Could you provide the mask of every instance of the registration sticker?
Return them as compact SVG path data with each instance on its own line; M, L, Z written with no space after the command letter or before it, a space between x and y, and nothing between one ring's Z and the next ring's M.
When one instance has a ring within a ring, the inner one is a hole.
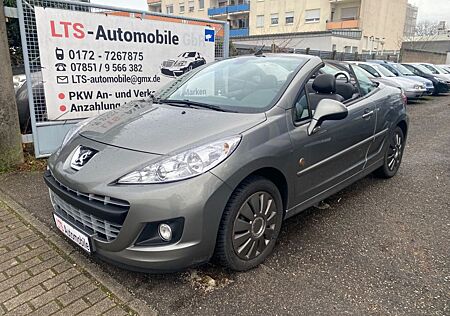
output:
M92 253L92 249L89 236L86 235L82 233L71 225L66 222L57 215L53 214L56 226L62 233L74 242L84 250L89 253Z

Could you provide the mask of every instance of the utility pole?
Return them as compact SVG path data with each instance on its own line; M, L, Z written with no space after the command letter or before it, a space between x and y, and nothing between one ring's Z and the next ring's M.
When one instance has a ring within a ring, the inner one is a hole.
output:
M23 156L21 136L19 122L18 114L13 85L11 64L9 50L6 28L6 21L4 13L4 7L3 0L0 0L0 56L1 60L0 65L0 172L6 170L23 162Z

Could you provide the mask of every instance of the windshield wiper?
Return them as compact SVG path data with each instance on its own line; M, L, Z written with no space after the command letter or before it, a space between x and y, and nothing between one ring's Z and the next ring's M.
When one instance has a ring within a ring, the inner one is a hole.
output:
M172 100L164 99L157 99L159 100L155 100L154 103L161 104L167 104L178 107L187 108L191 108L193 107L189 104L182 102L173 102Z
M188 100L177 100L165 99L163 100L159 100L159 102L167 104L180 105L184 105L191 108L194 106L196 107L209 109L217 111L226 112L235 112L235 111L224 109L216 105L212 105L210 104L204 103Z

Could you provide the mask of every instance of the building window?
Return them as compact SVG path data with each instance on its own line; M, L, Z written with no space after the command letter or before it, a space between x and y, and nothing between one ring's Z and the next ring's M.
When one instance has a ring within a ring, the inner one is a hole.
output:
M316 23L320 21L320 9L314 9L312 10L306 10L305 13L305 23Z
M189 2L188 0L188 8L189 12L194 12L194 0L190 0Z
M257 15L256 18L256 26L257 28L261 28L264 27L264 15Z
M285 15L285 23L288 24L293 24L294 22L294 12L290 11L292 12L286 12Z
M171 5L167 5L166 8L166 13L169 14L173 14L174 12L174 8L172 3Z
M342 8L341 11L341 20L356 20L358 17L358 7L350 7L348 8Z
M184 2L180 2L179 5L179 13L184 13L185 9L185 4Z
M278 25L278 14L271 14L271 25Z
M204 8L204 0L199 0L199 10L203 10Z

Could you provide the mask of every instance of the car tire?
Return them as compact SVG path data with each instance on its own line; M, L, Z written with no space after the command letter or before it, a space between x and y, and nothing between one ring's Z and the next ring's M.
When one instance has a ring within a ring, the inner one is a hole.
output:
M236 271L243 271L251 269L261 264L272 251L274 247L282 225L284 212L280 193L275 184L263 177L257 176L252 176L245 180L239 186L233 193L227 204L222 217L218 233L215 252L215 258L222 265Z
M405 145L405 137L402 129L398 125L390 136L388 140L388 145L384 157L384 162L382 166L374 172L375 175L382 178L391 178L396 175L398 171L401 164L404 149Z

